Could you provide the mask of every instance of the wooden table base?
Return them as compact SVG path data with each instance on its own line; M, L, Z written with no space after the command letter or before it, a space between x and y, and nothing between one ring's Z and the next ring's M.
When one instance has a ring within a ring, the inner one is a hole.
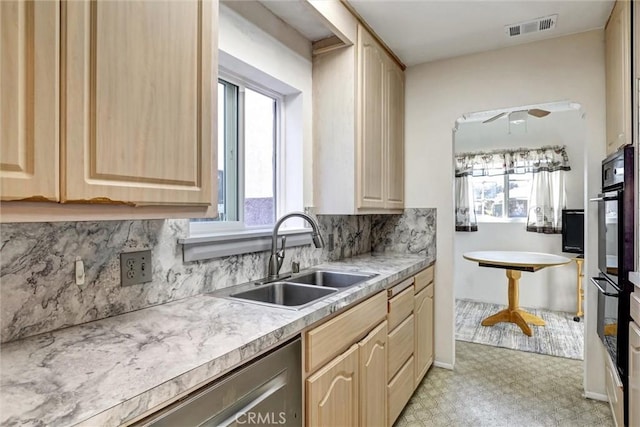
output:
M544 326L545 322L543 319L519 308L519 280L521 276L521 271L513 270L507 270L506 274L508 278L508 293L509 303L508 308L488 317L480 323L484 326L492 326L501 322L507 322L514 323L519 326L524 333L529 336L533 335L532 331L528 324L532 324L538 326Z

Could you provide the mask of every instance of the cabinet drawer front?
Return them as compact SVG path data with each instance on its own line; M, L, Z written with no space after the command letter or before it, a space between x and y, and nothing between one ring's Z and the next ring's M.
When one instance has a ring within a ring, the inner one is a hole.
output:
M419 292L426 287L429 283L433 282L434 274L434 266L431 266L415 275L415 293Z
M636 323L640 324L640 292L635 292L630 295L630 312L631 316L636 322Z
M389 359L388 368L388 379L392 378L408 358L413 354L414 348L414 315L412 314L394 330L390 332L388 344L389 346L388 355Z
M391 426L403 409L413 393L414 389L413 373L414 371L414 359L412 356L404 365L395 377L391 381L388 386L388 417L389 415L388 425Z
M414 292L412 287L409 287L395 297L390 299L388 303L388 316L389 330L393 330L395 328L405 319L410 315L413 310L413 298Z
M630 322L629 335L629 344L631 348L634 348L640 351L640 327L639 327L637 322Z
M635 384L636 388L640 388L640 327L635 323L631 321L629 332L629 362L628 366L629 370L629 382Z
M352 344L360 337L377 325L383 320L386 314L386 294L381 292L323 324L307 332L306 337L306 372L312 372Z

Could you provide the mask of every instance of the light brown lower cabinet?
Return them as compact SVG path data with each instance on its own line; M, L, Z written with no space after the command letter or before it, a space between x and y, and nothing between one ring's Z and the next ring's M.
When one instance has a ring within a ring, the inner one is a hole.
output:
M328 321L306 332L305 336L306 344L305 348L306 370L309 375L306 380L306 426L386 426L387 414L387 344L386 295L381 292Z
M307 379L307 415L308 425L315 426L359 426L359 371L359 346L355 344L344 353L337 357Z
M306 426L391 426L395 422L433 362L433 320L434 302L433 265L384 292L379 293L305 333L306 408Z
M414 309L415 323L415 377L416 387L421 382L433 361L433 282L427 288L415 294L415 305Z
M383 321L362 340L331 361L307 379L307 426L384 426L387 418L386 394L387 344L387 322Z
M434 267L430 266L409 279L399 283L388 290L388 319L389 323L388 348L388 377L387 398L388 414L387 425L391 427L426 374L433 361L433 325Z
M388 375L389 381L396 374L414 352L414 315L410 314L403 322L388 334L389 344L389 354Z
M628 421L629 426L640 426L640 328L636 322L630 322L629 337L629 385L628 408L629 408ZM636 318L640 322L640 316Z
M388 411L387 426L391 426L395 421L413 393L415 387L414 376L414 357L415 345L414 341L415 317L413 313L414 309L414 277L401 282L388 290L388 315L389 323L395 326L389 330L388 339L389 350L388 348L387 401Z
M365 426L384 426L387 418L386 391L386 376L382 374L387 371L387 321L384 321L377 327L364 339L359 344L359 352L360 364L359 368L360 380L360 425Z
M623 395L623 386L619 378L617 371L617 369L611 359L606 349L602 348L604 353L605 361L605 386L607 395L614 420L614 424L617 426L624 426L623 414L624 410Z
M392 380L388 383L388 421L387 425L391 426L400 414L414 392L414 357L411 356Z

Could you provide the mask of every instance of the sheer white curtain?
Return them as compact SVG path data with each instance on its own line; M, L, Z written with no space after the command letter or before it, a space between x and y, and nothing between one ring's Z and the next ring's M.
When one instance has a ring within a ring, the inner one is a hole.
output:
M562 209L566 208L565 170L559 170L551 172L544 170L533 174L532 188L529 203L529 211L527 221L527 231L540 233L553 234L557 234L562 232Z
M471 181L473 166L472 159L464 156L456 157L455 194L455 223L456 231L477 231L477 221L474 206L473 188Z
M455 213L455 219L456 231L477 231L477 221L474 209L474 205L473 190L471 182L471 177L467 175L455 177L456 196Z

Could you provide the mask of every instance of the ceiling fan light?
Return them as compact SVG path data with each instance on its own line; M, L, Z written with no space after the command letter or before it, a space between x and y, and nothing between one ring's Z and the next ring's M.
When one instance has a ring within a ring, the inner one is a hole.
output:
M527 110L519 110L521 111L515 111L511 112L508 116L510 124L521 124L526 122L527 118Z

